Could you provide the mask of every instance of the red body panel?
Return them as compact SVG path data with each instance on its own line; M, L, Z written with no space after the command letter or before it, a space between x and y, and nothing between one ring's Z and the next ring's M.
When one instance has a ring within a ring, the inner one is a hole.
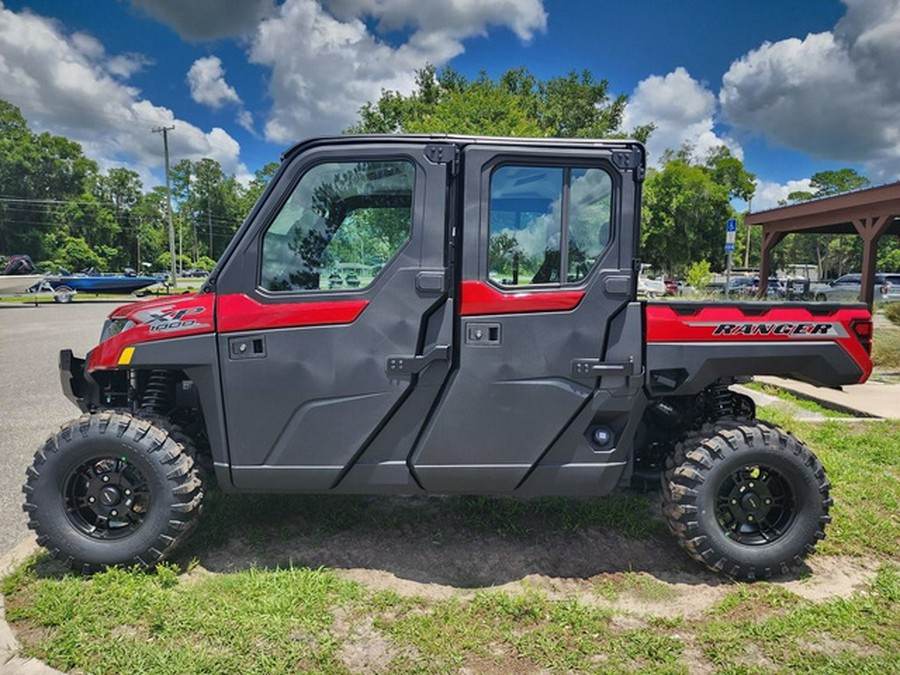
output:
M573 290L519 291L501 292L489 284L479 281L463 281L462 286L460 312L461 316L559 311L567 311L576 308L584 296L584 291Z
M815 306L807 307L792 305L760 305L759 308L726 304L682 305L674 304L648 304L645 310L647 343L756 341L769 342L806 340L833 341L842 347L859 366L863 373L860 382L865 381L871 373L872 365L870 357L859 336L861 331L871 337L871 314L864 308L839 307L831 311L820 311Z
M87 371L116 369L122 351L125 347L170 338L210 333L215 331L214 303L216 297L212 294L192 294L160 298L121 306L110 313L110 320L131 320L135 325L102 342L91 351Z
M118 365L123 348L163 339L211 333L218 329L220 333L294 327L349 324L353 322L367 306L368 302L363 300L264 304L242 294L215 295L205 294L169 297L124 305L110 313L110 319L131 321L134 325L104 341L92 350L87 371L115 369Z
M219 295L217 311L218 328L221 333L279 328L349 324L356 320L369 303L365 300L344 300L334 301L263 304L243 294Z

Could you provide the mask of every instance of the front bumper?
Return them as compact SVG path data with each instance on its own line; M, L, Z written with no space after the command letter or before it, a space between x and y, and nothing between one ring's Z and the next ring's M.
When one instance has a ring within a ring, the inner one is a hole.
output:
M85 368L87 358L82 359L74 356L71 349L60 350L59 361L60 381L64 395L83 412L89 412L97 407L99 400L99 385L86 373Z

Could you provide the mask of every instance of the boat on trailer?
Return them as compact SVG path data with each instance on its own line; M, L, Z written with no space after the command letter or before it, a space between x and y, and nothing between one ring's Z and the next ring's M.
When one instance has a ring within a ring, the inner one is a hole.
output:
M43 282L52 288L55 301L63 303L68 302L78 293L101 294L130 294L158 283L165 283L168 279L164 276L149 276L109 273L77 273L79 274L47 275Z

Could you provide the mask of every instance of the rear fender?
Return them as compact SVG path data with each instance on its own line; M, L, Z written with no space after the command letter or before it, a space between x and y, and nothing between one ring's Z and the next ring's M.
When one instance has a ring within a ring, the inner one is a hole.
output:
M812 305L796 303L739 303L733 304L667 303L646 306L647 356L647 384L652 394L695 394L719 379L738 376L775 375L804 381L815 385L833 387L864 382L871 373L872 365L868 350L871 337L871 316L865 305Z

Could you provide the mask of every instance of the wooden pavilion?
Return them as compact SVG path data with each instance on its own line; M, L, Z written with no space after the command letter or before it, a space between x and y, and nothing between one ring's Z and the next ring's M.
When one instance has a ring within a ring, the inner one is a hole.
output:
M877 245L883 234L900 235L900 182L894 183L749 214L746 219L747 225L762 225L762 244L759 292L760 297L765 297L769 276L771 272L771 251L788 233L859 234L863 240L862 280L860 300L872 308L874 300L874 281L876 270Z

